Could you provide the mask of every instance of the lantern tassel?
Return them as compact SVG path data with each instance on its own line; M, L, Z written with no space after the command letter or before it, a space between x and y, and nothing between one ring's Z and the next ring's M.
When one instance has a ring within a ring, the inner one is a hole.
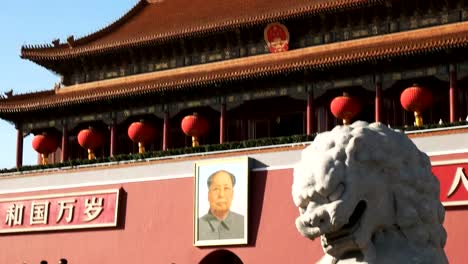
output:
M139 142L138 144L139 150L139 154L143 154L145 151L145 147L143 143L144 142Z
M92 149L88 149L88 159L91 160L95 159L95 155L93 150Z
M40 164L45 165L49 164L48 163L48 155L46 154L41 154L42 163Z
M414 112L415 120L415 126L418 127L422 126L423 124L423 120L421 112L416 111Z
M199 142L198 137L193 136L192 139L192 147L196 147L199 146Z

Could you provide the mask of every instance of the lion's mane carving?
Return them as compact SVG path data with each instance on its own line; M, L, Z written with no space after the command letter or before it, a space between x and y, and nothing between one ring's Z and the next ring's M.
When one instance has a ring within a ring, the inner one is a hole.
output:
M368 124L364 122L356 122L349 126L337 126L332 131L319 134L312 144L302 151L301 160L294 171L294 180L292 188L293 199L300 212L296 225L300 233L312 240L320 236L325 255L319 263L448 263L443 248L446 241L446 233L442 225L445 212L439 200L439 183L432 173L429 158L417 148L411 140L401 132L393 130L379 123Z

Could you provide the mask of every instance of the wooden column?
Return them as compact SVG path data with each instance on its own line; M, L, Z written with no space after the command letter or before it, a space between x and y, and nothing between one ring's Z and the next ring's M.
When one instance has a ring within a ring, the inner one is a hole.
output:
M163 137L162 150L166 150L168 149L168 145L169 129L169 113L170 112L166 111L164 116L163 133Z
M306 131L307 135L312 135L310 134L314 133L314 114L313 101L314 99L312 90L311 89L308 93L307 101L306 116Z
M457 74L455 65L451 64L449 67L449 80L450 84L449 91L449 97L450 117L450 122L456 122L457 120L457 111L458 106L457 102L458 98L457 79Z
M224 101L221 105L220 118L220 144L223 144L225 140L225 131L226 113L226 104Z
M240 134L241 140L247 140L248 138L248 132L247 134L248 128L248 120L244 117L242 117L240 121L241 132Z
M375 86L376 93L375 94L375 122L382 122L382 85L380 81L376 81Z
M16 161L16 166L17 168L21 168L23 163L23 130L21 126L19 125L17 125L17 142Z
M68 146L69 142L68 133L68 127L66 123L64 123L62 129L62 138L61 147L62 145L61 152L61 162L64 162L68 160Z
M111 122L110 129L110 156L113 157L117 154L117 146L116 142L117 136L117 124L115 119L114 118Z

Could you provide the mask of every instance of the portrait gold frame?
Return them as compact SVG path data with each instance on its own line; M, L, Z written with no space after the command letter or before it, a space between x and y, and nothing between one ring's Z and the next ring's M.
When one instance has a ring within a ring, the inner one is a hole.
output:
M232 245L244 245L248 243L248 223L249 185L249 174L250 170L249 157L224 158L200 161L195 163L194 197L193 238L193 242L195 246L209 246ZM208 176L220 169L225 170L235 175L236 179L236 184L234 187L234 195L233 202L231 206L231 210L244 216L243 221L243 238L225 239L219 239L203 240L199 239L199 221L202 216L208 212L208 210L200 212L201 208L209 207L207 199L207 182ZM201 202L205 204L200 204Z

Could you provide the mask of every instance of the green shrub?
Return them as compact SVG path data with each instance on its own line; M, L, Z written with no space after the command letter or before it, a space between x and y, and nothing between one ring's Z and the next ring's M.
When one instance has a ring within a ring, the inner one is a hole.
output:
M312 141L315 138L316 134L310 135L296 135L272 138L263 138L238 142L229 142L221 144L208 145L204 145L196 147L190 147L175 149L171 149L164 151L160 150L158 151L146 152L142 154L120 154L113 157L104 157L93 160L72 160L60 163L44 165L29 165L18 168L4 169L0 169L0 174L5 173L18 172L36 170L77 166L91 164L137 160L142 160L161 157L189 154L236 149L238 149L276 145L296 143ZM418 127L409 127L397 128L404 131L413 131L449 127L461 126L468 125L468 121L460 121L460 122L437 124L429 124Z

